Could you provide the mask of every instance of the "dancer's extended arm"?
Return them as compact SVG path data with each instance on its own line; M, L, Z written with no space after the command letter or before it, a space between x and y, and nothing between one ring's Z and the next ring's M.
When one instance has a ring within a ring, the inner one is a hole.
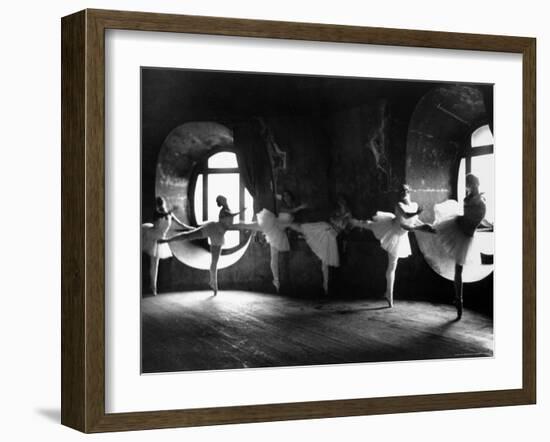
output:
M228 212L228 215L234 217L244 212L245 212L246 208L243 208L241 211L233 213L232 212Z
M302 204L292 209L285 209L284 211L280 210L283 212L294 214L298 212L307 208L308 208L308 205L306 204Z

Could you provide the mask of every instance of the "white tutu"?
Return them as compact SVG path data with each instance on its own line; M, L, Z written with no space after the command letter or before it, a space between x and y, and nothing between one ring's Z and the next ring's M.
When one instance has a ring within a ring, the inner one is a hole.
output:
M225 242L224 239L226 229L221 222L210 221L200 226L199 229L202 233L203 237L210 238L211 245L216 246L223 246Z
M403 229L393 213L385 212L377 212L369 226L375 236L380 242L381 247L390 254L402 258L407 257L411 255L411 249L407 231Z
M445 255L449 257L458 264L465 265L481 264L481 253L480 244L475 240L475 236L467 236L461 229L456 220L462 215L462 210L458 202L454 200L448 200L434 206L435 221L434 226L437 233L436 237L439 245Z
M337 241L337 232L328 222L316 222L314 223L306 223L301 225L302 232L308 245L315 254L324 264L329 266L338 267L340 262Z
M287 235L285 229L289 226L292 221L292 216L286 213L282 213L278 217L270 211L266 209L262 209L257 215L257 221L260 228L264 234L268 243L275 249L282 252L290 250L290 247Z
M145 223L141 225L142 245L142 250L147 254L151 256L156 256L161 259L169 258L173 256L169 245L166 243L159 244L156 240L164 238L165 234L169 227L167 229L163 222L155 224L149 223Z

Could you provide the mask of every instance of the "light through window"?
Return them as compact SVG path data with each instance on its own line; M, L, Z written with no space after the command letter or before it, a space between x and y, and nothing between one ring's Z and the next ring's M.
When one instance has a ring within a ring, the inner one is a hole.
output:
M466 150L460 164L458 177L457 194L458 201L462 201L465 196L465 176L470 173L476 174L480 181L480 192L483 192L487 203L486 220L492 223L494 222L494 160L493 137L488 125L485 125L473 132L471 138L471 147Z
M495 186L493 137L488 125L484 125L473 132L471 138L471 146L466 149L460 163L458 175L457 192L457 198L460 203L465 197L466 188L465 183L465 176L471 172L478 177L480 181L480 186L479 190L483 193L486 200L486 212L485 219L494 224ZM493 255L493 246L494 242L492 233L483 233L479 235L482 246L482 252L489 255Z
M486 146L491 146L494 144L493 137L492 133L488 125L485 125L480 127L472 133L471 138L471 147L474 148Z
M239 170L236 154L228 151L222 151L214 154L208 158L205 165L197 176L195 185L193 198L195 219L199 225L208 221L218 221L219 208L216 203L216 196L221 195L226 196L231 212L242 212L234 218L234 222L251 222L254 215L253 210L253 200L245 186ZM238 246L245 240L245 233L238 231L227 231L225 235L225 243L223 249L230 249Z

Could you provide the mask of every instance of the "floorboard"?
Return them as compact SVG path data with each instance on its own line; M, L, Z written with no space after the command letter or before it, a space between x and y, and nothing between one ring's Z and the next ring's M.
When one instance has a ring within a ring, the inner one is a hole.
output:
M207 290L164 294L142 299L142 371L146 373L262 367L393 361L473 357L491 357L493 353L493 327L492 318L466 309L462 321L455 321L456 314L454 306L417 301L396 301L393 309L387 308L384 300L300 299L278 295L240 291L222 291L215 298Z

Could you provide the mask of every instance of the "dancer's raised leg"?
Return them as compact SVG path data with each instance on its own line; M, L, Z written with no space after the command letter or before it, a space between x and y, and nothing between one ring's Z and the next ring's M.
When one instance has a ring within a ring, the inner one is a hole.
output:
M191 240L205 238L202 227L199 227L193 230L182 232L178 234L171 236L171 237L158 240L159 243L164 243L176 241L181 240Z
M410 229L416 231L420 231L428 233L435 234L436 232L435 227L434 229L433 225L426 223L425 223Z
M231 225L226 229L229 230L239 230L246 231L246 230L250 231L254 231L254 232L263 230L262 229L257 222L254 222L250 223L235 223Z
M289 225L288 224L288 228L295 231L295 232L303 234L302 224L296 223L294 222Z
M367 230L372 230L372 221L370 220L362 220L354 219L352 218L349 222L351 226Z

